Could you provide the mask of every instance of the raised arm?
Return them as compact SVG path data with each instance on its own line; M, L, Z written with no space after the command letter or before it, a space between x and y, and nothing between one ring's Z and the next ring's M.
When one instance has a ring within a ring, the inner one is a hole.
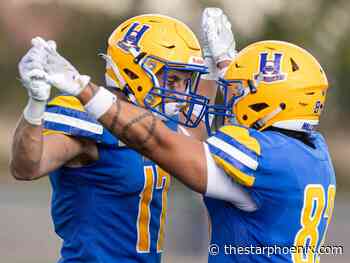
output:
M198 89L198 93L207 97L210 99L210 104L214 104L215 102L217 91L217 81L219 78L223 78L227 68L236 54L236 45L234 35L231 29L231 23L229 22L227 17L221 9L212 7L210 8L205 8L202 14L201 24L200 41L205 65L208 67L209 73L201 76L201 80ZM197 128L187 130L190 134L196 138L203 140L207 138L207 134L204 123L203 121ZM211 126L213 116L209 115L209 119L205 119L206 125Z
M23 115L18 122L13 139L10 166L11 173L17 180L33 180L39 178L56 169L84 151L84 143L77 140L61 134L43 136L43 128L42 124L47 100L49 99L51 86L41 80L31 79L29 72L33 69L41 69L40 63L45 57L39 52L41 48L39 42L33 39L33 44L37 48L32 48L22 59L19 64L19 70L22 82L28 93L28 103L24 110Z
M206 164L203 143L190 137L171 131L163 122L150 112L144 109L118 99L114 102L113 95L104 89L93 84L89 83L85 89L78 95L79 100L86 105L86 109L97 117L101 123L126 144L154 161L161 167L181 181L190 188L201 193L205 193L207 183L206 180ZM100 105L104 105L102 109ZM99 115L104 111L104 114Z

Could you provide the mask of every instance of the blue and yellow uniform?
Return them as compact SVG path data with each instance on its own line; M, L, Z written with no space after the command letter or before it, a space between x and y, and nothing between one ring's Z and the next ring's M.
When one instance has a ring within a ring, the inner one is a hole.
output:
M207 140L210 151L217 164L225 170L226 174L242 185L252 198L257 206L256 210L252 212L246 212L237 208L230 203L210 198L205 198L205 203L209 212L212 226L211 243L219 246L220 252L216 255L209 255L209 262L304 262L319 262L319 255L315 252L322 245L333 210L336 184L334 171L325 141L319 133L313 132L310 137L314 147L310 147L299 140L276 131L269 130L262 132L237 126L224 126L213 136ZM267 247L274 247L273 255L267 253Z
M124 146L120 141L105 129L97 121L87 114L78 100L70 96L58 96L48 104L45 115L45 134L60 133L79 138L89 139L96 142L99 157L97 161L83 167L75 168L64 166L50 174L50 179L53 191L52 196L52 216L56 232L63 240L60 263L77 262L103 263L118 262L160 262L164 237L164 230L167 196L170 180L169 176L157 166L133 150Z

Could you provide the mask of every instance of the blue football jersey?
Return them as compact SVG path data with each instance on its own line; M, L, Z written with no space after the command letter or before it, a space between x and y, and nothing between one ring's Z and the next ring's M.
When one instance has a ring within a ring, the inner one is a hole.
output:
M167 201L167 193L170 181L170 176L153 163L123 144L91 116L87 114L78 100L71 96L58 96L49 103L45 113L44 134L60 133L79 138L84 138L96 141L99 157L97 161L82 167L76 168L64 166L50 174L50 179L52 186L52 216L56 232L63 240L60 263L77 262L103 263L118 262L160 262L164 238L164 230Z
M257 210L253 212L245 212L235 207L231 203L210 198L204 199L211 221L211 247L216 246L214 253L209 253L209 262L293 262L297 263L312 262L319 262L318 249L322 246L332 214L336 187L336 181L331 159L325 142L322 136L316 132L311 133L312 142L315 147L311 147L298 140L275 131L266 131L262 132L237 126L224 126L213 136L207 140L211 154L218 165L223 168L227 175L242 185L257 205Z

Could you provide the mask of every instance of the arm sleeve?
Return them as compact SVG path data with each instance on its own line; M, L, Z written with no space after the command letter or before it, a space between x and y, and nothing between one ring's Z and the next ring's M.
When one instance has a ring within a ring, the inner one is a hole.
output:
M226 201L231 202L235 206L240 209L244 211L251 212L257 210L257 206L249 194L244 187L236 182L230 177L226 173L222 168L218 166L211 154L208 145L204 142L205 151L207 166L207 187L205 196Z
M227 175L234 179L238 183L247 187L252 187L255 182L255 175L258 168L259 167L260 145L257 139L251 136L248 129L238 126L225 126L217 131L215 135L207 139L207 141L211 155L215 161L217 165L223 169Z

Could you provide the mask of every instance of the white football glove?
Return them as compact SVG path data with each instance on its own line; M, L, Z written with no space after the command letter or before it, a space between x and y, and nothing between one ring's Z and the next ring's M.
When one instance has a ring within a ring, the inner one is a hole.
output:
M90 77L85 75L81 75L71 63L58 53L56 49L56 45L54 41L46 41L41 38L41 42L45 42L44 47L47 55L46 60L43 64L43 68L47 74L46 74L45 78L48 83L55 87L62 92L70 94L76 96L81 92L90 81Z
M200 38L200 42L203 54L203 56L205 64L208 68L209 73L201 76L202 79L211 80L217 80L218 78L218 69L217 67L210 48L207 35L208 33L206 23L207 25L206 19L207 21L207 11L208 7L203 11L201 21Z
M44 70L44 65L46 58L46 52L40 42L33 38L32 43L33 47L23 56L18 65L19 72L21 79L22 84L27 90L29 97L35 100L40 101L45 101L49 100L51 87L47 82L46 83L43 74L35 74L35 71L40 70Z
M41 66L35 66L28 74L31 79L45 79L45 81L55 87L60 91L74 96L78 96L90 81L90 77L85 75L81 75L72 64L56 51L56 44L52 41L46 41L41 38L36 38L41 47L43 47L47 58L40 62ZM84 105L87 112L98 119L107 111L116 100L116 96L102 87L100 87L95 95L88 103Z
M43 119L47 100L49 99L50 95L51 86L46 82L45 78L44 65L47 55L42 42L36 38L32 40L33 47L23 57L20 61L18 65L19 72L21 79L22 84L27 90L29 97L28 102L23 112L23 116L25 120L29 123L33 125L41 125Z
M201 29L202 33L202 45L204 57L212 57L216 65L221 62L227 60L232 60L236 53L236 45L233 33L231 29L231 24L228 20L227 17L220 8L207 8L203 11Z

